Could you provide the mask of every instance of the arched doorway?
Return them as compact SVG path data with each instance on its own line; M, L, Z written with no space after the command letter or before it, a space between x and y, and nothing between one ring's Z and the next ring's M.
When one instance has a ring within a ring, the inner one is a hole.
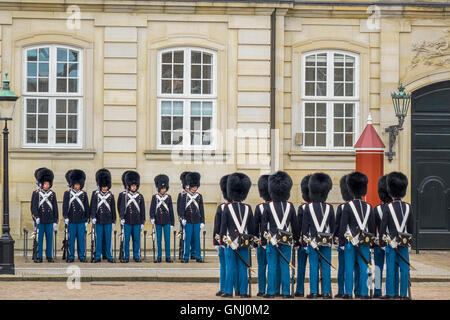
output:
M443 81L418 89L412 93L411 104L411 125L412 129L411 144L411 174L412 200L416 229L417 242L419 249L450 249L450 81Z

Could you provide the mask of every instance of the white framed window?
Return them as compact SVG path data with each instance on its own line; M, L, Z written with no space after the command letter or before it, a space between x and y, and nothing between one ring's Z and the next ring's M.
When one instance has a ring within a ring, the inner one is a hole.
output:
M336 50L320 50L302 54L302 79L301 86L303 141L302 150L319 151L327 151L352 150L357 138L358 131L357 122L359 111L359 55L348 52Z
M28 47L23 50L23 83L22 87L23 115L23 135L22 146L37 148L82 148L82 132L83 100L82 51L77 48L53 44Z
M157 92L158 108L157 145L158 149L175 150L191 149L208 150L214 150L216 145L217 101L217 55L215 51L193 47L161 49L158 54L158 81Z

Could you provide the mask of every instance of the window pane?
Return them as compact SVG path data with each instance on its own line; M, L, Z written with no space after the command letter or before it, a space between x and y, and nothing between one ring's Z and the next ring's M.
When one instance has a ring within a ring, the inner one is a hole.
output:
M56 130L56 143L64 143L65 145L66 141L66 130Z
M317 116L322 117L326 116L326 104L324 103L317 103L317 110L316 114Z
M161 91L163 93L172 93L172 91L171 80L162 80L162 84Z
M48 82L49 82L48 78L39 78L38 85L39 92L48 92Z
M68 118L68 128L71 129L77 129L77 116L75 115L69 115Z
M320 146L325 147L326 145L326 134L317 134L316 137L316 146Z
M345 104L345 116L348 117L353 117L353 106L355 105L351 104Z
M197 101L193 101L192 103L191 101L191 115L196 116L200 116L201 114L201 103Z
M182 51L175 51L174 54L174 63L184 63L184 52Z
M193 130L201 130L201 117L191 117L191 125L190 129Z
M173 128L171 129L176 130L182 130L183 128L183 117L173 117Z
M37 90L37 82L36 78L27 78L27 92L36 92Z
M49 48L40 48L39 51L39 61L49 61Z
M69 66L69 76L72 77L78 77L78 63L70 63Z
M78 92L78 80L76 79L68 79L69 85L69 92Z
M346 81L353 81L353 77L354 71L352 68L346 68L345 71L345 77Z
M194 79L201 79L201 65L192 65L191 68L191 78Z
M345 119L345 131L348 132L353 132L353 119Z
M78 62L78 51L73 50L69 50L69 61L74 62Z
M344 116L343 109L343 104L339 104L338 103L334 104L334 117L342 117Z
M67 63L58 63L57 66L57 77L67 77Z
M46 130L38 130L38 136L37 143L48 143L48 131Z
M211 81L207 80L203 80L203 94L211 94Z
M326 66L327 62L327 54L325 53L321 53L323 54L318 54L317 57L317 66Z
M201 134L199 133L191 132L191 144L194 145L200 145L201 143Z
M34 130L27 130L26 133L26 142L29 143L36 143L36 131Z
M37 75L37 63L32 62L28 62L27 65L27 76L36 77Z
M48 77L49 75L49 63L39 63L39 76L42 77Z
M308 116L315 116L315 104L313 103L306 103L305 106L305 115Z
M58 48L57 51L57 61L65 61L63 62L67 61L67 49L62 48Z
M305 121L305 130L310 132L314 132L315 130L315 122L314 118L306 118Z
M343 119L334 119L334 132L343 132L344 127L344 123Z
M341 68L335 68L334 71L334 81L344 81L344 75L343 70L345 69Z
M196 64L200 64L201 62L201 52L196 51L192 51L191 54L191 63L194 64L194 63Z
M183 115L183 102L179 101L174 101L173 104L173 114L176 115Z
M171 132L161 132L161 144L166 145L170 145L171 143Z
M354 95L353 84L354 83L346 83L345 86L345 95L348 96L352 96Z
M211 143L211 133L209 132L203 132L202 135L202 144L205 145L210 145Z
M211 54L203 53L203 64L211 64L212 62L212 56Z
M326 68L318 68L317 71L317 80L320 81L326 81Z
M182 79L183 77L183 71L184 73L183 65L174 65L173 68L173 77L175 78Z
M68 136L67 143L72 143L76 144L77 142L77 133L79 133L75 130L68 130Z
M161 104L161 114L164 115L171 115L171 102L169 101L162 101Z
M27 115L27 119L26 126L28 128L36 128L36 115Z
M334 66L337 67L344 67L344 56L341 54L334 54Z
M37 103L36 99L27 99L27 113L36 113L36 103Z
M78 104L78 100L74 100L70 99L72 100L68 100L68 112L71 113L75 114L79 111L77 111L78 107L77 109Z
M37 61L37 50L35 49L31 50L28 50L27 53L27 61Z
M326 94L326 83L317 83L317 96L326 96L327 92Z
M165 116L161 118L161 130L169 130L173 129L171 127L171 117L167 116Z
M66 116L64 115L57 115L56 118L56 128L59 129L66 129Z
M314 134L312 133L306 133L305 136L305 146L315 146L314 138Z
M201 81L199 80L192 80L191 83L191 93L193 94L197 94L201 93Z
M61 78L63 79L57 79L57 92L67 92L67 79L65 78Z
M316 131L319 132L326 132L326 118L317 118L316 121Z
M347 55L345 57L345 66L348 67L352 67L354 66L355 58Z
M211 119L212 118L206 117L202 119L202 130L210 130L211 128Z
M172 61L172 52L168 52L163 54L162 55L162 62L165 63L171 63Z
M202 107L202 114L205 116L212 116L212 102L203 102Z
M345 95L343 93L343 83L336 83L335 81L334 86L334 95L337 96L341 96Z
M305 80L308 81L315 81L315 69L313 68L306 68L305 75Z
M353 145L353 134L346 134L345 137L345 146L348 147L352 147Z
M316 61L315 55L310 55L306 57L306 65L309 66L315 66L315 59Z
M48 113L48 100L46 99L39 99L38 102L38 112L41 113Z
M178 132L173 132L172 137L173 135L172 141L173 145L178 145L182 144L183 138L183 132L177 131Z
M305 94L308 96L315 96L315 83L313 82L306 82L305 85Z
M337 147L342 147L343 145L343 136L345 135L341 134L334 134L334 146Z
M163 64L162 67L162 78L172 78L172 65Z
M183 80L173 80L173 93L177 93L182 94L183 92Z
M208 66L204 65L203 68L203 78L206 79L211 79L211 66Z

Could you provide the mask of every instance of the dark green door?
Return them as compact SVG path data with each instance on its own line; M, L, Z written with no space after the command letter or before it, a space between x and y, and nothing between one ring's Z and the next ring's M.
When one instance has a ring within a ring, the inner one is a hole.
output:
M443 81L417 90L412 93L411 107L412 135L411 140L412 148L412 166L411 170L412 202L416 223L418 242L419 249L450 249L450 81Z

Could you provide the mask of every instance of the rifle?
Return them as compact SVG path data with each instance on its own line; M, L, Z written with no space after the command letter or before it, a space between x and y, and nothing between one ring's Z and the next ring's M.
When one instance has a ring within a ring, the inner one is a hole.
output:
M152 239L153 249L152 247L153 255L153 262L156 263L155 247L155 229L153 224L152 231Z
M33 238L33 247L32 260L35 261L37 260L38 245L38 241L39 231L38 226L35 222L34 225L34 230L31 237Z
M96 253L96 243L95 224L92 224L91 231L91 262L94 262Z
M173 234L174 251L173 254L174 260L175 262L176 256L176 232L174 229Z
M252 279L251 278L251 272L249 267L248 272L248 293L251 298L252 293L251 288ZM251 251L252 245L249 245L248 250L248 257L249 265L251 268L252 264L252 258Z
M120 236L120 240L119 257L119 261L121 262L125 262L124 245L124 229L122 224L121 226L121 232L119 236Z
M63 250L63 253L62 260L68 260L68 228L66 223L65 225L64 234L64 238L62 242L63 246L62 246L61 250Z
M143 233L144 239L144 262L146 259L146 238L147 232L145 229Z
M57 230L54 230L54 261L56 261L57 255Z
M291 292L292 296L294 296L295 278L295 249L293 243L292 245L291 262L294 267L294 269L292 269L291 278Z
M24 248L23 253L25 261L26 262L28 262L27 252L28 248L28 231L25 227L23 230L24 234Z
M203 262L205 262L205 246L206 244L205 239L206 235L206 231L203 231Z
M179 239L180 237L179 244L179 258L181 261L184 257L184 227L182 223L180 221L180 227L181 227L179 232L178 234Z
M117 230L114 230L114 259L116 262L116 242Z

